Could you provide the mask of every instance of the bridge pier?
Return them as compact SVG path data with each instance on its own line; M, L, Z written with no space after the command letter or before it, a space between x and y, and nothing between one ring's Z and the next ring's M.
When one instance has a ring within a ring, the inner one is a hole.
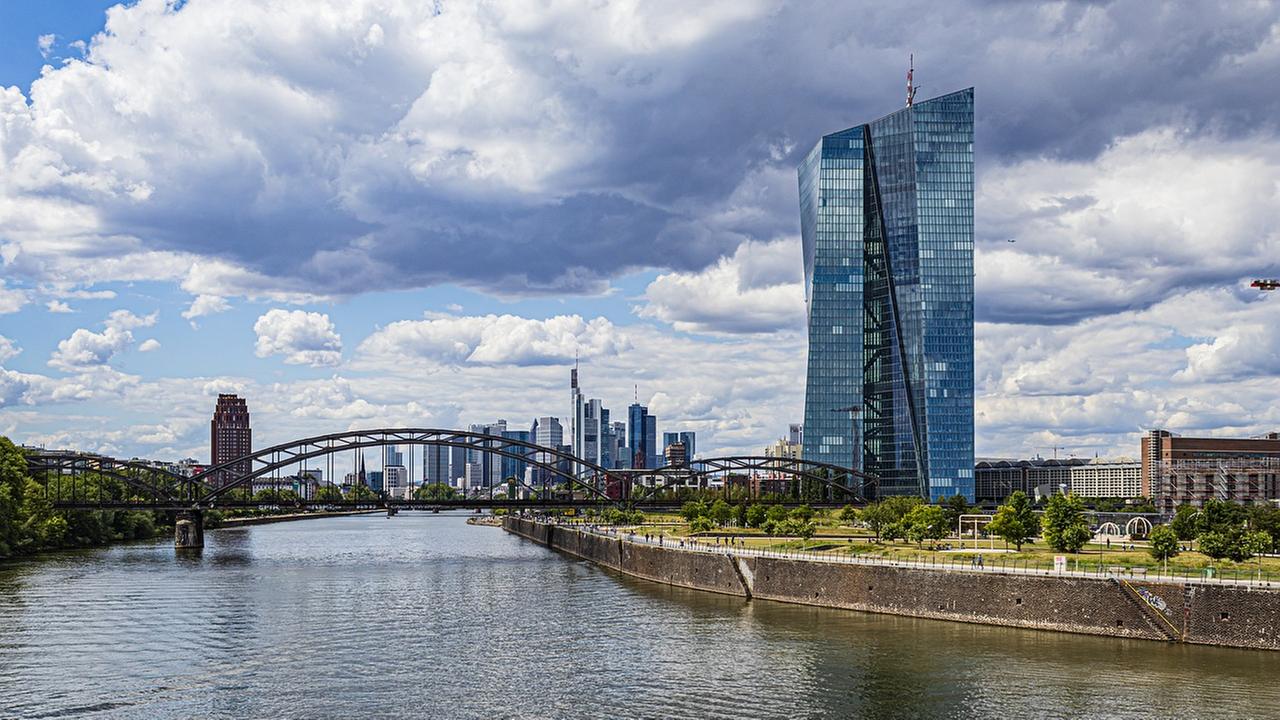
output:
M179 550L204 548L204 519L202 510L179 511L175 525L175 548Z

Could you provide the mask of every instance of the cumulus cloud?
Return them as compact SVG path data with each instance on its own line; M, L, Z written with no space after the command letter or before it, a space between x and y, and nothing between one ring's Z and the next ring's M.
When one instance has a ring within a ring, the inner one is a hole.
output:
M1260 135L1223 140L1193 136L1167 128L1159 128L1119 139L1093 162L1034 159L987 172L977 192L983 226L978 230L988 241L976 258L978 317L1001 322L1074 322L1086 317L1145 307L1196 288L1239 284L1252 274L1280 274L1280 227L1276 208L1280 206L1280 140Z
M557 316L541 320L505 315L440 316L418 321L399 321L377 331L360 344L359 351L368 360L396 362L403 358L418 358L451 365L469 364L486 365L541 365L570 362L576 357L591 357L615 355L629 348L630 343L625 334L602 316L588 321L577 315Z
M0 364L16 356L21 352L21 348L19 348L13 340L0 334Z
M285 364L309 365L313 367L332 366L341 363L342 340L327 314L299 310L291 311L272 309L258 318L253 328L257 338L254 352L260 357L268 357L272 355L283 355Z
M42 34L37 37L37 46L43 58L47 59L50 55L52 48L57 36L54 34Z
M139 352L149 352L157 350L161 347L161 343L156 338L151 338L143 341L138 348Z
M181 313L182 317L191 321L191 326L196 327L195 318L216 314L227 311L231 307L225 298L215 295L200 294L196 296L188 308Z
M68 339L61 340L48 363L50 367L67 372L84 372L107 364L114 356L132 346L134 339L131 329L155 325L159 312L141 317L126 309L112 311L104 322L105 328L102 332L95 332L85 328L78 328Z
M65 302L58 300L50 300L45 304L49 313L71 313L75 311Z
M1247 89L1280 69L1274 7L1232 2L1218 7L1210 29L1194 7L1169 7L1158 13L1127 4L967 3L831 7L753 2L605 4L581 0L534 7L522 2L433 4L336 0L284 7L229 0L217 3L139 3L114 7L86 53L39 77L26 95L16 87L0 91L0 227L13 271L34 277L81 277L91 257L97 276L178 278L194 294L288 298L359 293L373 287L459 283L499 294L600 293L615 275L650 266L681 274L702 271L746 241L763 242L795 230L795 162L817 136L897 107L904 57L914 46L923 83L940 91L976 84L981 102L979 166L1045 157L1068 161L1095 156L1121 137L1140 135L1159 121L1210 137L1275 126L1280 98ZM190 273L195 264L216 265L216 272Z
M645 304L637 309L640 316L655 318L673 325L676 330L700 332L755 333L782 330L802 331L805 326L804 303L799 242L793 239L765 244L748 242L739 246L732 256L723 258L714 266L698 273L672 273L659 275L645 290Z
M0 314L5 314L19 311L29 300L28 294L25 290L6 288L4 279L0 278Z

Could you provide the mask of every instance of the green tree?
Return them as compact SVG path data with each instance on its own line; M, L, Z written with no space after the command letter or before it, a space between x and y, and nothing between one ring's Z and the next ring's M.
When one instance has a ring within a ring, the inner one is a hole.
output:
M1073 494L1055 494L1049 498L1042 522L1042 533L1046 543L1055 550L1077 553L1093 535L1083 514L1084 508L1081 499Z
M965 496L958 493L946 499L940 504L945 516L945 524L949 530L954 530L958 528L959 519L961 515L969 514L972 509Z
M810 522L814 516L814 512L813 508L806 504L793 508L788 514L790 518L801 520L803 522Z
M765 506L757 503L748 507L746 514L747 526L755 528L761 527L767 518L767 512Z
M1273 545L1273 538L1265 531L1251 531L1244 534L1241 544L1241 554L1245 560L1254 557L1258 557L1258 569L1260 578L1262 568L1261 559L1263 554L1269 552Z
M1019 553L1024 543L1029 543L1039 530L1040 520L1026 494L1021 491L1015 491L997 510L991 522L986 525L986 531L1002 538L1008 543L1014 544Z
M444 501L456 499L457 494L457 490L449 485L442 483L428 483L418 487L414 493L415 499L425 501Z
M745 500L734 506L734 520L737 527L744 528L748 525L747 521L748 507Z
M841 523L847 525L852 525L859 520L859 511L854 505L846 505L841 511L839 517Z
M23 522L22 511L24 503L24 495L28 486L28 479L26 475L27 463L24 454L8 438L0 436L0 558L15 554L23 541Z
M907 538L921 546L925 540L939 540L946 537L948 531L947 514L942 506L920 504L912 508L903 520Z
M1179 538L1177 533L1170 525L1161 525L1152 529L1149 538L1150 547L1148 551L1155 560L1165 562L1169 559L1175 557L1179 554Z
M889 510L882 503L871 503L860 512L860 519L874 534L877 541L881 540L884 528L893 522Z
M880 535L883 540L890 541L906 538L907 529L905 523L901 520L897 520L886 524L881 528Z
M314 500L318 502L340 502L344 500L342 493L338 488L332 485L324 485L318 488L314 496Z
M687 522L692 522L697 518L706 516L708 512L708 508L706 504L700 501L691 501L683 503L680 512L681 517Z
M717 526L725 526L733 516L733 508L724 499L717 499L712 504L708 510L707 515Z
M1228 533L1243 526L1246 519L1246 512L1242 505L1212 498L1204 502L1198 516L1198 534L1211 533Z
M1248 525L1251 530L1266 532L1272 539L1274 545L1267 552L1276 552L1280 543L1276 542L1280 539L1280 508L1267 505L1253 505L1248 510Z
M690 530L696 533L711 531L715 526L712 520L708 517L704 515L699 515L690 522Z
M1188 504L1182 504L1177 507L1174 517L1169 526L1179 540L1188 541L1194 540L1200 533L1197 516L1199 511L1194 507Z
M775 504L769 506L766 512L766 516L767 520L771 520L777 523L784 521L788 516L788 512L785 506Z

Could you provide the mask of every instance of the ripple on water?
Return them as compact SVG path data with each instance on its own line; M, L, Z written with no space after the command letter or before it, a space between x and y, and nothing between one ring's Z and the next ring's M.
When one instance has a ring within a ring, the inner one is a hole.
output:
M1280 717L1279 656L1266 653L1186 647L926 621L760 602L678 589L626 578L490 528L466 526L461 516L403 516L390 520L378 517L330 519L211 532L202 555L178 558L166 542L79 552L0 567L0 716L35 717L651 717L655 718L982 717Z

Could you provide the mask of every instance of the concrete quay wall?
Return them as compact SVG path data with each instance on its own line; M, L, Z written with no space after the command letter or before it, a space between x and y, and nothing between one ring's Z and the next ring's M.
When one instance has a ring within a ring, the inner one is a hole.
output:
M1183 584L1133 580L976 572L866 564L846 564L662 547L594 534L572 526L550 524L509 516L503 520L503 529L544 545L642 579L743 597L906 616L1107 636L1249 648L1280 650L1280 591L1199 583Z

